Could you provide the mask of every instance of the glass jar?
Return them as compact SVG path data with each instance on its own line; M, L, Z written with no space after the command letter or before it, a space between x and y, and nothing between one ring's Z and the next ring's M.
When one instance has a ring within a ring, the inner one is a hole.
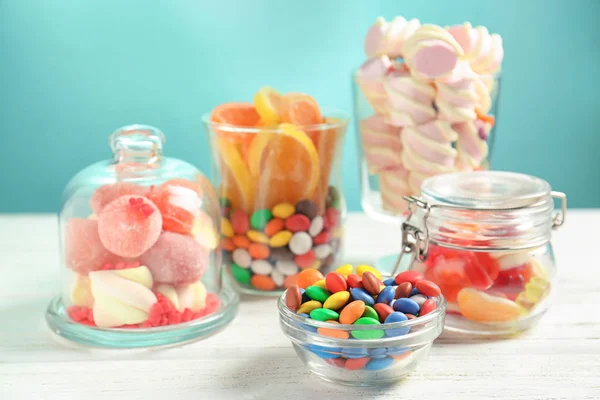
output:
M497 122L497 105L500 83L499 76L493 76L476 74L467 66L458 66L456 72L466 71L453 81L427 80L413 76L404 63L383 58L370 58L353 76L353 95L357 137L361 194L361 203L366 213L373 218L386 222L398 223L398 216L406 216L407 208L402 196L420 195L421 183L429 177L440 174L489 169Z
M223 262L243 292L257 294L279 293L295 282L296 275L302 270L308 268L325 270L335 265L340 256L346 207L341 188L340 161L348 119L343 113L325 114L325 122L317 125L301 126L286 124L270 127L240 127L211 121L209 114L204 117L212 149L214 178L218 185L222 213L220 246L223 254Z
M403 248L395 269L401 265L422 272L425 278L434 282L440 287L447 301L446 329L457 332L484 335L508 335L527 329L537 322L549 307L556 267L550 240L552 230L563 224L566 210L566 197L564 193L554 192L546 181L532 176L507 172L484 171L440 175L425 180L421 188L421 197L407 197L409 208L408 218L402 226ZM553 216L555 198L561 201L561 212Z
M126 348L159 346L195 340L214 333L231 321L237 312L238 296L229 283L222 280L218 247L219 229L219 207L216 192L204 175L187 162L162 156L164 134L151 126L133 125L118 129L108 138L114 159L93 164L79 172L66 186L60 215L62 291L49 305L46 316L49 325L54 332L68 339L93 346Z

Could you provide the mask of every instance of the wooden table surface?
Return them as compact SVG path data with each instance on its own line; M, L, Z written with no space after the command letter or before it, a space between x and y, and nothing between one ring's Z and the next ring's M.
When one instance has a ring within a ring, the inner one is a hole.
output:
M204 341L173 349L112 351L82 349L60 340L51 334L44 321L45 308L52 297L57 294L60 276L58 265L57 221L54 215L0 215L0 399L87 399L91 398L134 399L331 399L600 399L600 254L597 240L600 224L600 210L570 210L565 225L553 235L558 267L554 304L537 326L516 340L466 340L445 334L436 341L430 353L410 376L395 386L379 389L348 388L321 381L305 369L280 329L274 298L242 298L238 316L223 332ZM373 262L377 257L396 251L399 245L399 228L372 221L363 214L350 214L347 224L346 261L354 263Z

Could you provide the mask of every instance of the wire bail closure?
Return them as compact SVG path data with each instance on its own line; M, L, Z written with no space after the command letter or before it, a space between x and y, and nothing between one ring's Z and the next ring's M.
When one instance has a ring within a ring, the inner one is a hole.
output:
M406 219L402 224L401 228L402 232L402 249L392 271L392 276L395 276L400 266L405 261L409 267L416 259L420 262L424 262L427 257L429 241L429 237L426 222L431 209L430 205L417 197L413 196L402 196L408 203L408 215ZM416 225L412 220L418 209L422 209L424 213L422 220L422 230L417 223Z

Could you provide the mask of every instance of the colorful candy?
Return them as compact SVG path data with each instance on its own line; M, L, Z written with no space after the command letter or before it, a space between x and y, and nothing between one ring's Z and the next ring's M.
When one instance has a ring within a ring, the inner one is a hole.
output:
M196 216L197 216L202 204L202 189L198 183L184 179L171 179L150 191L149 197L157 206L162 216L163 230L184 234L188 234L192 230Z
M432 245L429 250L429 256L425 263L425 275L432 283L417 282L416 287L421 294L409 297L428 310L431 306L425 296L441 292L463 317L476 322L501 323L513 321L523 317L548 295L551 287L543 269L530 252L523 251L512 253L489 253L450 249Z
M82 275L87 275L89 272L101 269L105 264L114 262L118 257L107 250L102 243L98 231L98 221L89 219L77 218L72 218L66 222L65 233L65 262L67 266L74 271Z
M193 237L172 232L164 231L159 237L155 244L145 253L140 258L140 262L149 268L156 282L174 284L181 284L190 283L199 279L204 273L208 264L208 253Z
M349 304L341 310L339 322L343 324L352 324L362 316L364 312L365 308L365 303L359 300L355 300Z
M125 195L116 199L104 207L98 216L98 231L102 244L110 251L118 256L130 258L138 257L155 244L159 237L163 223L161 214L155 204L146 197Z
M75 272L68 274L67 293L62 298L68 317L75 323L105 329L145 329L188 322L216 312L220 306L219 297L208 291L201 279L214 257L219 243L218 215L220 210L218 195L207 179L189 164L161 156L161 148L164 137L158 129L137 125L121 128L113 133L109 140L114 156L112 160L98 164L75 177L68 187L78 188L66 193L76 196L65 201L61 216L65 266ZM232 248L240 230L237 223L235 229L229 221L221 221L222 247ZM236 264L235 273L240 280L250 279L245 269ZM133 335L126 334L122 346L132 346ZM216 276L210 273L205 279L210 289ZM88 194L92 215L82 202ZM252 252L264 257L264 250L252 248ZM94 336L93 330L86 334L82 329L82 336ZM104 342L96 340L97 345L106 346Z
M395 337L409 334L411 327L401 323L435 312L440 300L438 296L429 296L422 293L417 289L417 285L430 294L435 290L435 284L421 279L415 274L400 276L402 290L398 291L395 278L386 279L388 287L376 276L382 276L372 267L363 265L361 269L362 277L354 273L352 265L343 265L323 278L319 272L314 270L305 270L298 275L297 281L307 285L305 290L295 285L289 288L283 297L289 310L302 317L329 324L327 326L316 328L307 323L300 324L303 328L318 335L337 339L376 340L385 337ZM386 368L412 354L407 348L363 347L346 347L340 348L309 345L309 350L318 357L325 359L333 366L353 370L365 369L374 371ZM342 325L369 326L369 329L343 328ZM398 297L397 293L409 295L414 290L413 298ZM373 292L352 285L363 284ZM415 287L409 282L403 279L409 279L415 281ZM388 327L390 323L398 326Z

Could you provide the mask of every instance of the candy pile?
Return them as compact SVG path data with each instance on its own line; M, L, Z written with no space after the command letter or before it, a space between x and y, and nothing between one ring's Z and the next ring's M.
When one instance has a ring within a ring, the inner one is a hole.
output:
M542 264L528 251L513 253L487 253L456 250L430 245L429 254L424 266L424 276L439 286L448 303L448 312L458 313L469 320L480 322L509 322L525 316L550 293L550 284L546 270Z
M415 19L408 21L400 16L389 22L380 17L366 34L365 51L369 58L357 71L356 82L374 111L373 115L360 121L360 126L363 148L369 172L379 177L383 208L393 213L403 213L407 207L401 196L419 194L422 181L433 175L458 171L467 171L485 168L488 151L487 139L494 124L494 117L490 115L493 95L496 89L496 76L503 58L502 39L498 34L490 34L484 26L472 27L469 23L445 28L428 24L422 25Z
M305 270L299 274L296 285L289 287L285 294L285 303L290 310L309 319L328 322L333 325L329 328L315 328L304 324L305 328L320 335L340 339L376 339L406 335L412 327L386 328L386 324L405 321L421 317L433 312L438 306L440 288L434 283L425 279L419 271L405 271L391 278L382 281L382 275L373 267L366 265L357 266L355 274L352 265L346 264L324 276L317 270ZM353 370L377 370L386 368L411 355L409 349L403 347L371 348L334 348L312 345L308 345L308 349L321 358L330 360L333 365ZM335 328L335 324L373 325L373 329L365 330L343 330ZM383 329L378 329L379 324Z
M145 187L131 183L119 182L97 188L90 200L94 214L88 218L71 218L66 221L64 237L66 266L75 272L67 313L75 322L105 328L125 327L129 328L150 327L186 322L214 312L219 306L218 296L208 294L200 279L206 270L210 251L216 247L216 231L210 218L202 210L202 184L182 179L171 179L158 186Z
M316 101L309 95L298 93L280 94L272 88L259 89L253 103L228 103L218 106L212 111L209 124L213 137L214 151L221 177L220 191L222 215L220 247L223 251L225 264L230 265L232 275L242 286L263 291L272 291L293 284L299 271L307 268L320 269L332 264L338 251L342 235L341 222L342 199L335 187L329 185L334 163L339 156L345 131L345 122L331 118L324 118Z

